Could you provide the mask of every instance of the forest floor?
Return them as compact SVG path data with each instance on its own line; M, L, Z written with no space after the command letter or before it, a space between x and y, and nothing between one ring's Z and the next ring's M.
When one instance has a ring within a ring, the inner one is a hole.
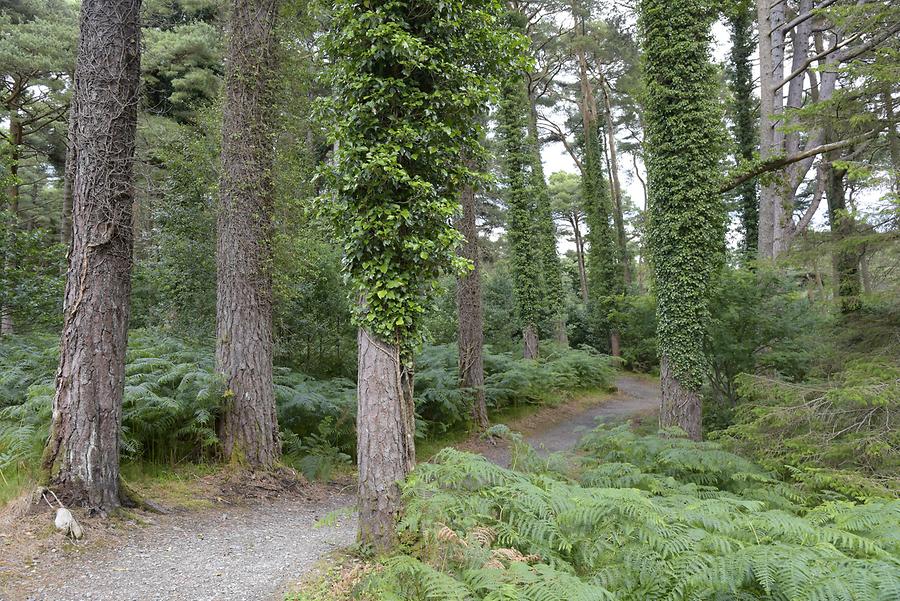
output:
M99 526L87 523L87 541L73 544L54 532L47 513L37 517L42 519L0 527L0 601L252 601L281 599L290 586L332 551L352 545L355 535L355 518L350 511L340 511L353 505L352 482L325 485L308 485L274 498L234 504L218 503L211 507L154 515L135 512L130 517ZM649 420L659 405L658 385L650 378L623 373L617 380L618 392L607 395L586 395L554 407L544 408L506 425L521 433L541 454L572 449L581 435L599 420ZM455 446L481 454L502 465L509 465L508 443L471 439Z

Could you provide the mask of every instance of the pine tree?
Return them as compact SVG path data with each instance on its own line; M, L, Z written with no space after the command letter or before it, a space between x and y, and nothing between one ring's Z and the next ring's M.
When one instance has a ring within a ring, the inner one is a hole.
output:
M219 427L225 458L254 468L271 469L280 455L273 378L272 298L273 174L272 129L276 57L275 23L278 9L278 0L233 0L230 8L222 134L222 166L217 234L217 289L216 350L217 368L224 377L226 385L226 406Z
M43 460L43 468L67 503L105 509L119 506L119 448L130 297L133 241L132 220L133 187L132 168L135 141L140 62L140 0L84 0L81 5L81 31L76 65L73 115L78 125L74 133L75 155L73 199L73 241L70 252L64 304L64 322L50 436Z

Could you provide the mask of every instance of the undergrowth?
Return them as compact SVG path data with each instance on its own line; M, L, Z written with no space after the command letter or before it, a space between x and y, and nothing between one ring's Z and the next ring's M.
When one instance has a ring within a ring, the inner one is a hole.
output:
M220 449L215 425L222 408L224 384L216 374L211 343L185 341L152 329L131 331L127 356L122 435L122 461L160 465L175 465L216 460ZM318 380L287 368L274 369L276 399L285 460L311 478L327 479L334 471L350 463L355 452L356 384L343 378ZM59 340L50 336L33 335L5 338L0 346L0 487L16 488L23 477L32 477L48 434ZM518 360L510 354L486 352L485 392L489 406L494 410L519 404L542 404L581 390L611 387L614 373L606 356L587 350L553 350L540 362ZM416 389L417 429L419 437L438 436L452 429L464 428L470 416L471 391L458 388L455 345L426 346L417 357Z
M580 456L566 460L560 457L541 458L529 452L517 471L500 468L479 456L448 449L415 469L405 486L406 509L399 527L404 551L388 558L357 589L363 597L381 601L400 600L559 600L680 600L684 599L818 601L835 600L886 601L900 598L900 501L873 497L863 503L824 499L779 481L759 466L712 443L697 443L675 437L639 436L624 427L599 428L583 439Z

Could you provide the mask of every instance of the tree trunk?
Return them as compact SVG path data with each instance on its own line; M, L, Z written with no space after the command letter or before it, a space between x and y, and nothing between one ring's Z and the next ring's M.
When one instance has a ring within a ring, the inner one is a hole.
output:
M609 159L609 171L613 205L613 214L617 235L617 240L624 283L627 287L632 281L630 261L627 246L627 239L624 224L624 217L621 187L618 172L619 171L614 127L608 83L603 78L601 85L604 101L604 110L607 139L607 155Z
M774 89L784 76L784 33L780 26L784 24L784 3L780 0L757 0L759 39L760 73L760 157L763 161L781 153L783 136L777 129L777 118L783 111L783 96L781 90ZM759 204L758 257L765 259L774 259L774 244L776 207L780 207L780 197L778 179L773 177L771 182L761 186Z
M471 390L473 423L480 430L486 430L489 425L484 391L483 344L483 317L481 301L480 264L476 219L475 192L472 187L466 187L461 191L462 217L459 223L459 228L464 238L464 243L460 250L460 255L472 262L473 270L457 279L458 331L458 369L460 387Z
M577 219L572 219L572 223L576 246L576 255L579 274L580 286L582 301L586 304L589 299L589 295L586 270L585 266L584 249L584 241L580 229L580 225Z
M64 322L50 436L41 466L67 504L103 509L119 506L119 443L130 296L133 240L132 211L134 192L132 179L140 64L140 0L83 0L81 7L81 29L75 77L74 99L77 127L74 138L77 149L73 196L73 243L69 258L64 305Z
M280 448L273 382L272 283L273 144L271 126L274 115L273 104L277 46L274 32L278 0L232 0L231 6L222 133L222 167L217 235L217 368L227 384L227 402L218 428L225 458L255 469L270 469L280 457Z
M679 383L670 367L668 357L664 354L661 358L660 369L661 391L662 395L660 413L660 428L676 426L685 431L692 440L701 440L702 403L699 391L690 390Z
M16 270L15 242L20 225L19 217L20 184L18 177L21 148L24 141L24 129L18 116L19 110L17 106L10 106L9 129L10 165L9 169L10 183L7 189L7 195L11 220L6 224L7 230L7 241L3 269L8 274ZM15 330L11 307L8 297L5 303L0 304L0 336L14 334Z
M539 358L539 341L537 327L530 323L523 328L523 355L525 359L536 360Z
M401 483L415 465L414 432L414 410L411 393L411 378L404 373L399 346L375 338L361 327L358 332L358 403L357 424L359 541L362 546L377 552L383 552L392 548L396 541L396 523L401 511Z
M621 357L620 342L620 335L617 329L612 329L610 332L610 343L611 355L618 358Z
M833 246L833 263L836 283L835 292L838 299L841 313L848 314L858 311L861 307L860 300L861 286L859 268L859 254L854 250L846 247L845 243L854 233L853 217L847 214L844 181L846 170L835 168L833 164L828 167L828 182L826 193ZM829 157L829 160L836 160L840 157Z

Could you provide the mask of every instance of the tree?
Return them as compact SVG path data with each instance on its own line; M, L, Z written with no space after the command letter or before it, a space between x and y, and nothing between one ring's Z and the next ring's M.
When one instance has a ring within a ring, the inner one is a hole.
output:
M119 506L119 447L133 247L132 216L133 188L132 171L135 137L140 61L140 0L83 0L81 8L81 24L72 113L77 124L73 137L76 150L73 196L73 241L69 258L64 305L64 322L50 436L43 460L43 468L68 504L107 509Z
M358 332L358 395L357 426L359 543L380 552L389 549L396 541L395 523L401 508L400 484L415 463L412 385L412 350L421 338L421 318L441 274L452 266L463 267L465 262L455 254L460 235L449 222L459 206L459 190L477 179L461 155L480 162L481 115L495 88L494 78L520 45L518 37L507 37L499 26L500 5L496 0L450 1L423 0L411 3L365 3L354 0L338 0L333 15L334 28L325 43L332 65L330 80L332 91L324 117L336 148L327 170L329 210L344 249L344 268L349 279Z
M733 136L735 144L735 164L751 163L757 150L757 133L754 91L754 78L752 70L751 58L755 45L753 39L753 25L754 19L750 2L742 0L735 4L728 15L732 44L730 58L728 83L732 94L732 106ZM738 186L736 191L739 197L740 217L744 235L744 251L748 258L755 257L758 241L758 225L759 213L756 181L749 180Z
M703 380L703 345L711 284L722 262L724 247L724 209L718 192L722 129L715 74L709 60L710 27L713 14L709 6L695 0L641 0L638 20L643 43L646 90L646 140L649 193L649 238L656 279L659 350L661 357L661 427L678 426L696 440L701 437L701 405L700 390Z
M471 270L459 276L457 280L458 332L458 359L460 386L470 391L472 402L472 419L478 430L486 430L489 425L484 388L483 343L484 339L481 284L481 272L476 215L476 199L475 190L471 185L463 188L460 194L462 209L462 215L458 222L458 227L463 237L463 243L460 249L460 256L472 264Z
M869 99L872 112L887 112L880 77L842 78L842 74L856 70L859 63L871 65L869 76L881 68L886 74L894 60L900 28L900 10L892 3L883 3L799 0L790 3L779 0L757 0L760 59L760 157L762 164L751 173L774 172L763 180L760 190L758 251L761 258L774 259L789 249L797 234L808 226L812 216L808 210L795 222L796 196L819 155L878 136L889 124L882 120L855 119L851 127L842 128L847 138L826 140L833 102L850 90ZM729 182L729 187L747 180L746 176ZM791 64L785 62L789 38ZM880 82L878 86L866 89L873 79ZM820 169L816 179L824 179ZM813 213L818 204L809 206Z
M278 0L233 0L230 6L229 35L222 130L222 166L217 234L217 304L216 351L217 369L223 375L227 388L225 410L218 427L225 457L253 468L271 469L280 455L273 377L272 301L272 277L273 147L271 123L274 117L273 103L277 49L275 26Z
M584 224L585 216L581 191L581 178L577 175L564 172L552 173L549 179L549 188L554 212L570 226L574 238L579 279L579 288L583 302L588 303L588 288L585 264L585 242L582 228Z
M29 207L24 203L23 190L34 189L48 177L48 170L61 176L65 152L64 119L69 104L72 64L76 40L76 16L72 6L61 0L24 0L0 10L0 136L3 145L0 154L9 175L1 192L5 198L0 210L7 211L2 228L4 253L0 257L0 279L4 287L0 294L0 335L12 333L17 312L15 288L10 285L19 263L25 258L17 256L15 250L22 246L15 243L21 229L32 229L47 218L39 214L44 207L37 206L36 194L31 195Z
M539 327L545 289L542 252L538 242L539 238L535 221L538 213L538 199L534 189L531 169L533 165L532 150L529 146L528 119L529 104L525 80L520 76L504 82L498 114L498 133L502 146L503 168L506 186L507 222L507 233L510 249L516 306L522 329L524 358L535 359L539 356Z

